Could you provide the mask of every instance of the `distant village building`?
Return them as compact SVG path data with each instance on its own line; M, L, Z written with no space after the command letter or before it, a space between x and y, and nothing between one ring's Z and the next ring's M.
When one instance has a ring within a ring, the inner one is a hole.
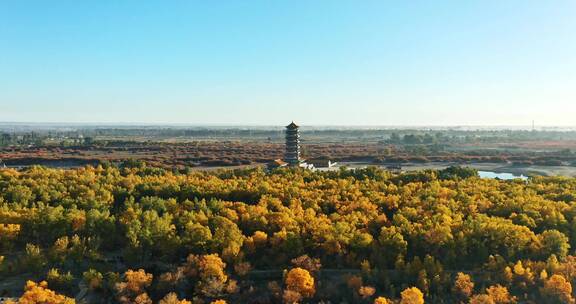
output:
M285 167L289 164L280 159L277 159L272 162L267 164L267 168L271 170L274 169L282 167Z
M330 159L326 158L320 158L316 159L308 160L308 163L313 165L314 167L319 168L330 168L336 165L337 164L336 162L332 162Z

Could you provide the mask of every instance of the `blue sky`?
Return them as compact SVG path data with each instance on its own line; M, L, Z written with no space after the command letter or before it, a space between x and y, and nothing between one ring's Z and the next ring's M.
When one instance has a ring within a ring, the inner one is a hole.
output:
M310 125L529 125L533 119L540 125L576 125L576 0L562 0L342 1L333 0L301 1L52 1L0 0L0 122L72 122L282 125L291 120Z

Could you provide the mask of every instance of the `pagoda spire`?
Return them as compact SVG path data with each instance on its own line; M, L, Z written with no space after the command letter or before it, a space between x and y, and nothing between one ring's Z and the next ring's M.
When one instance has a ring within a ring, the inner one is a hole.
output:
M286 126L286 142L284 160L287 163L291 166L299 166L302 161L300 157L300 145L299 126L292 121L289 125Z

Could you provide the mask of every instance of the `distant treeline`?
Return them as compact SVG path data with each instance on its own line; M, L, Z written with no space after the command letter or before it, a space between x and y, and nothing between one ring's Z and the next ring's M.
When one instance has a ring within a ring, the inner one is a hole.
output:
M520 141L557 141L576 140L576 131L538 131L516 130L454 130L410 129L322 129L302 128L301 132L304 141L309 140L335 140L346 138L357 140L378 141L385 143L413 145L413 144L458 143L486 143L507 141L511 142ZM28 131L0 132L0 145L26 144L37 143L44 140L68 140L85 142L86 138L93 139L110 137L145 138L152 140L156 138L184 137L191 138L215 138L248 139L281 140L284 135L282 128L269 129L251 128L147 128L91 128L60 131L48 130Z

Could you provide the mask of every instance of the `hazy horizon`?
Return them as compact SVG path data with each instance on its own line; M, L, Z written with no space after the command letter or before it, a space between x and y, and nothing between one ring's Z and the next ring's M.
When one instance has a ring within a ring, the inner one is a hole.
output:
M538 127L575 127L576 99L576 2L568 0L552 1L433 1L388 2L384 1L244 2L231 1L215 2L106 1L90 2L52 1L0 1L0 121L29 123L234 125L279 126L292 120L311 126L475 126L530 127L533 119Z
M68 128L86 129L99 128L123 128L127 129L150 128L165 128L184 129L188 128L193 129L197 128L231 129L283 129L287 123L279 124L228 124L208 123L204 124L184 123L131 123L113 122L107 123L89 122L77 123L55 122L6 122L0 121L0 129L5 131L14 128L19 128L23 130L61 129ZM576 131L576 125L512 125L334 125L336 124L316 125L302 124L298 122L302 129L307 129L312 130L316 129L321 130L339 129L346 130L362 129L383 130L447 130L477 131L488 130L507 130L518 131L525 130L548 131Z
M309 124L296 120L289 120L285 121L278 121L274 123L217 123L219 122L209 123L177 122L124 122L120 121L102 122L97 122L88 121L84 122L48 121L39 121L35 122L29 121L0 121L0 126L20 125L25 126L45 125L50 126L117 126L136 127L140 126L147 127L248 127L283 127L291 122L295 122L302 127L334 127L357 128L511 128L516 129L520 128L524 129L555 128L576 128L576 123L563 125L561 124L537 124L536 122L527 124L512 124L508 125L504 124L413 124Z

